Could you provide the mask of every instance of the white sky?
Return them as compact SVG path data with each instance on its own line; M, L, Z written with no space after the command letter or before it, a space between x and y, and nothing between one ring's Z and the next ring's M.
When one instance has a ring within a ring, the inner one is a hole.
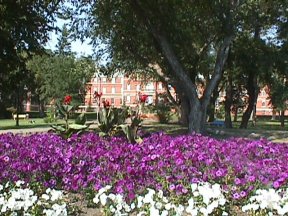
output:
M91 55L93 54L92 47L93 46L89 45L89 41L88 39L83 43L82 44L80 40L72 41L71 44L71 50L77 54L77 56L83 55L88 56L86 55ZM54 31L50 33L50 40L47 44L46 42L45 48L50 49L54 51L56 47L57 42L57 38L59 37L59 32L58 35L57 35ZM56 26L60 28L60 30L65 22L66 21L59 19L57 19L57 21Z

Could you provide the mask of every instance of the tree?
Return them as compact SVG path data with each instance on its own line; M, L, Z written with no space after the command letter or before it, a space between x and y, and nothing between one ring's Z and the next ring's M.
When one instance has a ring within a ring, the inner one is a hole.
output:
M27 64L27 68L33 72L37 81L38 85L36 92L39 94L41 101L48 103L55 100L62 100L65 95L70 95L73 97L73 101L83 102L83 95L85 95L86 83L90 81L95 72L95 67L94 63L92 59L87 57L83 57L76 59L73 55L68 56L60 55L49 55L37 55L32 58Z
M54 29L53 24L57 10L59 9L60 0L53 1L51 0L38 1L34 0L30 1L18 1L2 0L0 3L0 66L1 70L0 77L0 115L5 114L5 108L13 104L13 99L16 95L12 93L18 88L23 88L23 86L29 84L31 80L26 74L27 70L25 68L25 61L32 53L39 52L43 49L42 46L49 38L49 31Z
M71 49L71 43L70 39L71 35L69 29L68 29L66 24L64 24L61 30L61 34L59 38L58 37L58 42L56 46L57 50L57 53L63 55L70 55L72 54Z
M212 92L221 79L229 48L234 36L233 22L239 6L237 1L227 1L223 2L213 1L178 2L174 1L123 1L119 0L114 2L106 1L97 1L90 7L86 7L83 1L79 3L77 11L83 11L85 8L88 15L88 22L92 28L91 35L94 36L94 41L96 45L100 38L107 42L107 49L109 52L110 63L116 65L120 68L128 71L133 67L143 73L148 67L146 66L156 64L161 67L164 75L162 78L169 81L175 88L181 100L181 107L185 104L189 114L189 131L204 132L206 117L206 112ZM213 72L207 81L203 95L198 95L196 81L198 77L207 71L199 71L210 53L214 53L214 61ZM75 26L87 33L87 28L81 29L80 23L84 20L80 20Z

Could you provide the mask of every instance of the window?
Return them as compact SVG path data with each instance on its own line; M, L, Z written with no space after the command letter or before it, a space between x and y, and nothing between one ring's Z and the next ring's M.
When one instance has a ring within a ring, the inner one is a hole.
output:
M131 97L129 96L127 96L127 102L130 103L131 99Z
M103 77L102 80L103 83L106 83L106 77Z
M136 89L138 91L140 91L140 84L137 84Z
M127 90L130 90L131 89L130 84L127 84Z
M159 89L162 90L163 86L162 87L162 83L159 83Z
M154 87L153 83L148 83L146 86L146 90L151 91L155 90L154 89Z
M115 87L112 87L112 91L111 89L113 95L114 93L115 95Z
M106 92L106 87L103 87L103 94L107 93Z
M111 104L114 104L114 98L111 98Z
M120 98L120 104L122 104L122 98Z
M112 82L114 85L115 81L115 77L112 78Z
M265 101L262 101L262 107L265 107L266 105Z

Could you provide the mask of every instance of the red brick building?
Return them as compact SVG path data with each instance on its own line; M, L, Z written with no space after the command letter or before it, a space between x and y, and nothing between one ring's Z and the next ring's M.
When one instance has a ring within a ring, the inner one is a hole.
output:
M105 100L109 102L112 106L119 107L123 105L132 106L136 106L139 101L139 95L149 95L146 103L151 104L157 103L160 97L158 96L166 92L166 91L161 82L152 81L136 80L130 78L122 75L118 75L111 78L107 78L106 76L101 76L93 78L90 83L87 84L87 93L85 99L85 106L97 107L99 102L97 99L96 94L102 93L101 99L100 103ZM172 92L175 96L175 94L172 88Z

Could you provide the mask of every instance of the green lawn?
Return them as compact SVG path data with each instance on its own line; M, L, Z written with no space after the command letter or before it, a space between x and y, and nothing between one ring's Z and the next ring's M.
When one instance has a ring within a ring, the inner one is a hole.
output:
M18 129L33 128L42 128L49 127L51 124L52 123L45 123L43 119L41 118L32 118L28 119L19 119L19 125L17 128L16 124L16 120L10 119L0 119L0 130ZM63 124L64 124L64 121L62 120L56 120L58 121L52 124Z

